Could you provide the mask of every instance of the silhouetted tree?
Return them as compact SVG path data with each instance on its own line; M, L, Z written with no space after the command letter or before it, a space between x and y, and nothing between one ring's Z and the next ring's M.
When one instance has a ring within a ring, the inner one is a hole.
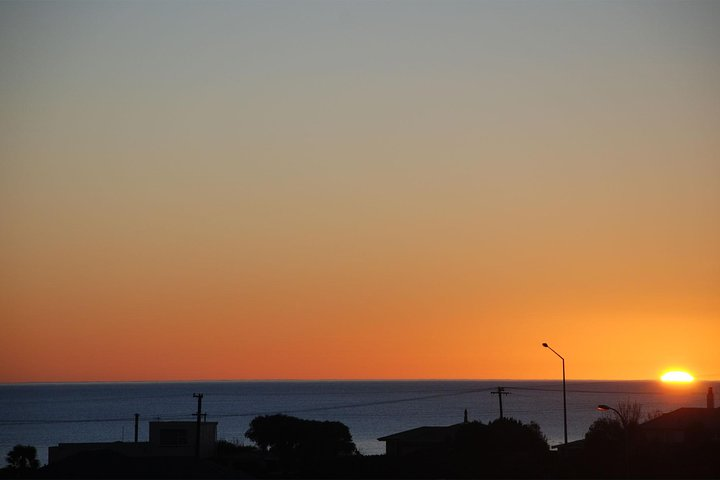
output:
M347 426L339 422L306 420L286 415L258 416L251 421L246 437L256 443L261 450L274 454L267 460L272 461L278 460L282 475L294 477L333 477L344 476L344 472L354 471L351 460L359 458L357 450Z
M637 402L631 401L622 401L618 402L617 409L625 420L626 424L624 427L631 430L636 428L645 417L643 405Z
M645 417L643 406L636 402L626 401L619 402L616 408L622 417L615 414L599 418L593 422L585 436L585 464L589 470L601 476L626 475L630 474L630 470L637 445L639 428L641 422Z
M623 439L624 432L622 423L619 419L607 417L603 417L595 420L590 426L585 435L586 444L601 447L606 447L609 445L618 445Z
M526 451L547 452L549 448L546 437L542 432L538 424L534 422L524 425L521 421L510 418L501 418L488 423L488 432L496 449L511 451Z
M549 455L549 446L546 438L536 423L525 424L520 421L509 418L500 418L486 425L478 422L463 424L457 434L450 464L455 471L451 472L436 472L445 476L478 477L516 477L541 476L548 467Z
M6 461L10 469L17 470L33 470L39 468L39 462L37 458L37 452L34 446L17 444L11 449L6 456Z
M326 457L355 454L357 450L348 427L340 422L305 420L290 416L280 415L260 416L253 419L250 424L250 428L245 435L262 449L282 455L293 453L300 453L304 455Z
M621 450L627 441L632 442L637 433L640 422L645 417L642 404L634 402L627 401L618 403L617 408L618 412L622 415L622 419L615 414L599 418L593 422L585 436L587 446L593 448L599 448L604 450L611 449Z

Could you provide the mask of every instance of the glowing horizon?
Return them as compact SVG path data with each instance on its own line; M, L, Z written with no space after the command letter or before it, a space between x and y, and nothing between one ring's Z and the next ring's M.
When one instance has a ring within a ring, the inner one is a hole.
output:
M468 381L491 382L505 381L510 382L522 382L526 381L549 382L557 383L561 382L561 377L537 378L510 378L506 377L500 378L433 377L356 377L352 378L304 377L276 378L269 377L259 378L215 378L211 377L199 378L183 378L179 377L167 379L163 378L129 379L109 380L103 379L69 380L48 380L14 381L0 382L0 385L23 384L88 383L187 383L262 382L369 382L440 381L461 382ZM719 377L708 376L710 377L697 378L685 372L667 372L673 374L684 374L676 379L673 375L667 381L661 378L568 378L567 383L608 382L643 382L663 384L677 384L688 385L694 383L704 383L720 381ZM693 379L688 380L686 374Z

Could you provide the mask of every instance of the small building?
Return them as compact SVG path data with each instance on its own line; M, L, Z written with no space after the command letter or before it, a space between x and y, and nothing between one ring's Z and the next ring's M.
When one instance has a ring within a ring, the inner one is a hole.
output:
M580 439L566 443L558 444L552 447L551 446L551 451L556 450L559 456L565 458L575 456L584 450L585 446L585 439Z
M705 440L720 442L720 408L715 408L713 389L709 387L707 395L707 408L681 408L659 416L640 425L645 439L667 444L679 444L694 440Z
M404 456L412 453L426 451L436 451L451 447L455 440L458 432L464 423L447 426L424 426L378 438L378 440L386 443L386 455L395 457Z
M197 421L151 421L149 425L149 440L145 442L105 442L83 443L61 443L56 446L49 447L48 458L48 463L51 464L76 454L101 451L108 451L128 457L191 457L196 454ZM217 440L217 422L200 422L199 458L208 458L214 454Z
M153 456L195 456L197 432L197 421L155 421L149 423L149 441ZM199 455L203 459L214 455L217 439L217 422L200 422Z

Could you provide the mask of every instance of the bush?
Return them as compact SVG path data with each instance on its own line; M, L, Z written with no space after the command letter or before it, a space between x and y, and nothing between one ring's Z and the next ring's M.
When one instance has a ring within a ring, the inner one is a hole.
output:
M17 444L6 456L6 461L10 469L15 470L33 470L39 468L39 462L37 459L37 452L34 446Z
M339 422L306 420L286 415L272 415L270 416L260 416L253 419L245 436L257 444L260 449L277 454L282 457L297 456L326 458L335 456L356 454L357 450L347 426Z

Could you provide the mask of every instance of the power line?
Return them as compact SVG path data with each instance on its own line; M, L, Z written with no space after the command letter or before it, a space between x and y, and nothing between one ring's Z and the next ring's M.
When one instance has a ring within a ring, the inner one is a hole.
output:
M465 395L473 393L478 393L493 390L490 388L484 388L437 394L398 399L335 405L320 407L286 410L281 410L282 413L300 413L326 411L342 409L357 408L372 406L416 401L453 396ZM24 421L20 420L0 421L0 425L8 426L15 425L53 424L74 423L88 423L121 422L129 421L128 418L96 418L94 419L80 419L30 420ZM271 411L261 411L238 413L212 415L216 418L245 417L252 416L266 415L278 413L278 409ZM170 420L190 417L193 415L169 416L161 416L145 415L145 417L156 419Z
M663 391L630 391L608 390L588 390L572 389L566 391L569 393L587 393L618 394L641 395L662 395ZM514 390L539 391L548 392L561 392L562 388L533 387L505 387Z
M383 405L423 400L444 397L464 395L474 393L486 392L492 390L490 387L483 389L476 389L449 393L429 395L408 398L389 400L384 400L349 404L345 404L321 407L317 407L289 410L280 410L284 413L299 413L323 411L350 408L358 408L370 406ZM223 414L215 415L216 418L239 417L265 415L279 413L276 409L276 411L252 412L233 414Z
M55 419L25 420L8 420L0 421L0 425L4 426L27 425L54 424L83 423L102 423L125 422L130 421L130 417L125 417L121 418L104 418L82 419ZM162 420L177 420L191 416L189 415L162 416L152 415L146 415L147 418Z
M447 397L466 395L476 393L490 392L496 388L478 388L472 389L388 400L353 403L296 409L282 410L244 412L212 415L217 418L245 417L276 414L280 412L289 414L317 412L367 407L419 401ZM76 419L49 419L27 420L0 420L0 426L13 426L51 424L128 422L130 417L124 418L113 417L111 418ZM568 393L643 395L661 395L663 391L598 390L570 389ZM515 386L503 387L503 389L536 392L561 392L561 388L552 388L539 386ZM156 420L176 420L185 419L193 415L149 415L145 414L144 417ZM603 383L601 382L586 382L590 383Z

